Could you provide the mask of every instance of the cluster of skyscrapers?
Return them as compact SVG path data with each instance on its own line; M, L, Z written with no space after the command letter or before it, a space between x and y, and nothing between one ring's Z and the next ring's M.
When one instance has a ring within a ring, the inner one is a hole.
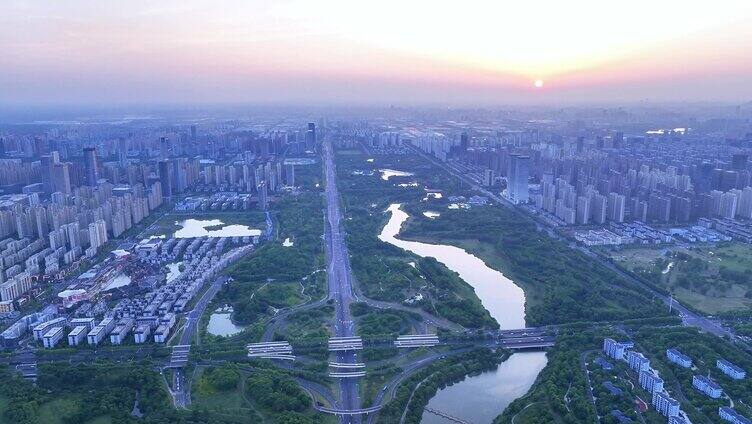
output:
M200 134L196 125L161 128L132 127L125 135L115 127L53 127L41 134L15 133L0 135L0 286L1 296L0 313L13 310L15 301L30 290L37 278L60 278L83 257L93 258L110 239L118 239L167 201L171 201L186 192L232 192L253 194L260 209L266 209L269 195L295 183L295 160L287 160L287 156L316 150L316 124L308 123L303 130L290 127L260 133L230 125L209 126Z

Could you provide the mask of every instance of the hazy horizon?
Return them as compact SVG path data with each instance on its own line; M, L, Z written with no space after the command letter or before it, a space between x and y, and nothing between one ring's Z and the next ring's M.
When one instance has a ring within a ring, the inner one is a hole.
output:
M711 5L671 1L657 3L642 0L618 5L589 0L562 3L545 1L530 5L475 1L453 4L417 1L404 4L394 1L356 4L342 1L162 1L156 6L144 1L115 4L84 0L61 2L8 2L0 19L0 104L6 106L219 105L223 104L320 105L434 105L469 106L591 104L629 102L746 102L752 99L752 3L736 0L719 1Z

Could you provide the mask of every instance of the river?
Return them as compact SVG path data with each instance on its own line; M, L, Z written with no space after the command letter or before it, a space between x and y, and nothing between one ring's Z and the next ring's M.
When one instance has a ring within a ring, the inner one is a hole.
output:
M525 328L525 296L523 290L500 272L489 267L479 258L455 246L408 241L397 238L402 225L410 216L400 208L400 204L393 204L387 210L392 214L381 233L379 239L423 257L433 257L457 273L466 282L472 286L484 306L503 329ZM514 354L495 370L478 375L469 377L458 383L440 390L429 402L428 406L473 423L489 423L498 415L514 400L527 393L541 370L545 367L547 360L544 352L524 352ZM451 422L443 418L424 412L421 422L425 424L442 424Z

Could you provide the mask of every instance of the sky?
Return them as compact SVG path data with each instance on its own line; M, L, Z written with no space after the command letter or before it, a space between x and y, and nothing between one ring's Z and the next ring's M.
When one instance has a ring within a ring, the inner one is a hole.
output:
M0 105L222 104L226 103L279 104L446 105L471 106L560 103L564 104L648 101L707 101L746 102L752 100L752 0L568 0L508 1L382 0L162 0L158 1L46 0L4 0L0 21Z

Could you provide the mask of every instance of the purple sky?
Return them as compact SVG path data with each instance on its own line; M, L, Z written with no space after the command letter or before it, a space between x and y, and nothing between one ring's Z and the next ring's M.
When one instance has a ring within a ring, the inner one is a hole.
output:
M519 2L478 1L452 2L383 0L376 2L286 0L282 1L182 0L107 2L93 0L35 1L6 0L0 20L0 104L123 104L176 103L427 104L470 105L613 102L648 99L658 101L752 101L752 1L724 0L705 2L637 0L617 3L594 0Z

